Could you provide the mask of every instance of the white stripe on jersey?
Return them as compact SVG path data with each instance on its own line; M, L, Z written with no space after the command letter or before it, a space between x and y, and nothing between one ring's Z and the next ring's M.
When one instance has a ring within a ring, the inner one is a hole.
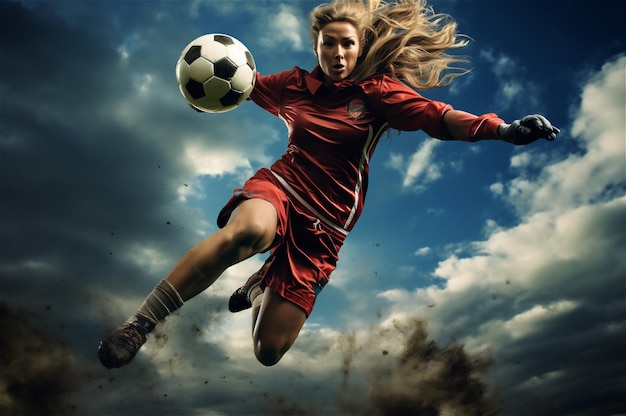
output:
M387 128L389 123L384 123L380 128L376 134L374 134L373 127L370 123L368 137L362 150L361 159L359 164L358 177L354 192L354 204L343 228L348 228L352 222L357 211L359 202L359 196L362 186L364 168L369 164L369 154L377 142L380 137Z

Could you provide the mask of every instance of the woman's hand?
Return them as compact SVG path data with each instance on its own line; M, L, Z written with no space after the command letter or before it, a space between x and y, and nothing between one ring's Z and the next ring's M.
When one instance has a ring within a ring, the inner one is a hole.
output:
M501 139L507 142L517 145L523 145L531 143L539 139L543 138L549 141L554 140L560 131L557 127L553 126L544 116L536 114L525 116L520 120L516 120L510 124L505 123L500 125L498 131Z

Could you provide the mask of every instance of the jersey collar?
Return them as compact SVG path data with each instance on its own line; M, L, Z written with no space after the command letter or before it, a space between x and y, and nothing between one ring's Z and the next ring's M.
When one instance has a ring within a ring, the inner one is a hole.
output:
M323 86L339 88L344 87L353 86L355 83L351 80L345 80L335 83L331 84L327 84L323 81L324 75L319 65L316 65L314 69L309 73L305 76L307 88L312 95L315 95L319 88Z

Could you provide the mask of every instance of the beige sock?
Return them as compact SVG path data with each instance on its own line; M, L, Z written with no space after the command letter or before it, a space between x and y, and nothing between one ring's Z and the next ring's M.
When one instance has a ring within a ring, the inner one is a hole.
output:
M261 289L260 285L258 285L254 287L250 293L249 297L251 301L252 305L252 309L253 311L258 307L261 305L263 298L263 293L264 293L263 289Z
M136 315L140 316L155 324L162 322L165 318L183 305L183 299L177 291L167 280L163 279L158 283L139 308L136 313Z

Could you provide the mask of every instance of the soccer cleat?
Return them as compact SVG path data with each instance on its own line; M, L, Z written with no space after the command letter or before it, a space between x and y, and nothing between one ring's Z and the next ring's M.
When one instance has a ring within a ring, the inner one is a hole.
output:
M155 325L153 323L141 318L134 317L134 318L107 335L100 345L98 351L98 357L103 365L108 369L120 367L131 362L141 347L146 341L148 333L154 329Z
M258 272L250 277L244 286L237 289L230 297L228 307L230 312L235 313L247 309L251 308L252 304L252 300L250 299L250 295L253 289L261 284L263 280L264 273Z

